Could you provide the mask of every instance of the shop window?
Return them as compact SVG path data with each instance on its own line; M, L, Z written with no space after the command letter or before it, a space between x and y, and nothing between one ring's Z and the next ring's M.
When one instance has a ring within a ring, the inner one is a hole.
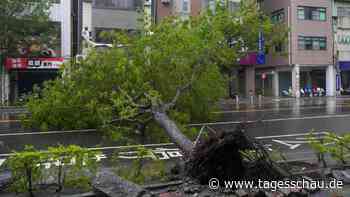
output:
M305 20L326 21L326 8L313 7L299 6L298 5L297 13L298 19Z
M299 36L298 39L298 46L299 50L326 50L327 48L327 41L326 37L313 37Z

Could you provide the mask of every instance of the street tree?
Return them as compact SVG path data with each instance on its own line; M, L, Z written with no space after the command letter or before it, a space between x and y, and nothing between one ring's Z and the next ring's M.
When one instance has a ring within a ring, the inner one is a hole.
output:
M35 41L38 44L42 43L46 43L50 40L50 36L53 31L55 31L55 26L49 22L49 9L53 1L54 0L1 0L0 3L0 56L5 57L9 55L14 56L18 56L22 54L18 49L27 48Z
M232 13L221 4L217 4L215 10L208 10L197 16L186 20L176 17L170 17L151 27L150 32L130 37L120 34L116 34L113 45L118 46L109 50L92 52L81 64L65 65L65 74L57 80L48 82L43 89L33 94L26 105L31 113L26 125L48 129L67 129L98 128L120 138L140 133L144 136L154 136L162 131L187 155L191 155L194 145L189 135L192 130L184 126L190 122L203 121L211 118L210 112L216 108L219 100L225 96L227 83L227 77L223 74L225 70L237 65L239 59L246 56L248 52L257 51L259 31L264 32L267 46L272 46L276 43L283 41L286 31L273 25L268 17L258 10L256 1L242 1L240 9Z

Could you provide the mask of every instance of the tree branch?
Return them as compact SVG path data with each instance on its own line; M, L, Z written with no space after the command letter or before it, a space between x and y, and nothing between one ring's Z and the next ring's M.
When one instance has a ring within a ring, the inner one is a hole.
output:
M188 83L181 87L177 88L177 89L176 93L171 102L168 103L164 105L164 110L166 111L172 108L176 105L177 101L181 95L191 87L195 79L195 76L196 72L193 72L191 78L191 79Z

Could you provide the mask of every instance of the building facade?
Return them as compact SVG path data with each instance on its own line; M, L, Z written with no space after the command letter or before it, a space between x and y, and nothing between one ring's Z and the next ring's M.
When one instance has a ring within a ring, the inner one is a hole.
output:
M337 89L339 89L341 94L350 94L350 1L342 0L332 0L333 10L333 18L334 20L333 25L335 46L334 55L336 59L337 73L337 77L336 81L337 85Z
M102 41L100 33L104 31L108 31L112 30L117 31L119 30L136 31L140 26L139 20L142 16L139 11L142 9L143 4L143 0L92 0L91 19L91 23L90 27L86 27L92 32L92 34L96 41Z
M268 96L292 96L297 97L309 95L314 96L316 91L318 95L336 96L336 69L334 61L333 33L332 28L333 21L332 16L332 2L328 0L264 0L261 5L261 9L268 14L275 23L284 23L290 30L288 37L288 41L275 48L270 50L266 56L266 63L263 65L250 65L244 67L245 86L245 90L246 95L263 92Z
M70 59L72 54L72 44L73 40L72 29L73 22L72 17L72 9L73 5L71 0L57 0L51 7L49 11L50 15L50 23L56 28L50 40L46 43L38 44L33 36L33 42L29 48L19 48L20 52L20 55L13 57L6 57L1 74L1 103L5 104L9 102L15 102L21 95L26 94L32 91L34 85L41 85L45 80L52 79L57 76L60 67L64 61ZM31 51L36 51L40 53L40 56L27 55Z

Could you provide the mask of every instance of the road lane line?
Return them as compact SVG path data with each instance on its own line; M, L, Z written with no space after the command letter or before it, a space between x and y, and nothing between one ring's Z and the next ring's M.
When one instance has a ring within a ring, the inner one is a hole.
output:
M95 129L86 129L84 130L78 130L62 131L55 131L39 132L32 132L18 133L20 132L14 133L10 133L0 134L0 137L18 136L27 135L43 135L58 134L75 133L85 133L98 131Z
M126 149L130 148L147 147L151 147L166 146L170 146L175 144L173 143L162 143L158 144L154 144L136 145L118 146L102 147L87 148L88 150L92 150L97 151L101 150L101 151L105 150ZM7 157L12 156L15 154L13 153L6 153L4 154L0 154L0 157Z
M15 120L8 119L4 120L0 120L0 123L8 123L17 122L21 122L21 120Z
M176 145L173 143L161 143L157 144L147 144L141 145L143 144L136 145L118 146L101 147L87 148L90 150L103 150L120 149L124 149L142 147L154 147L163 146L167 146ZM271 136L267 136L255 137L255 139L259 139L257 140L263 139L288 137L303 136L305 136L309 134L307 133L295 133L297 134L279 135ZM13 153L8 153L4 154L0 154L0 157L7 157L13 155ZM313 133L316 134L323 134L327 132L316 132L318 133Z
M271 140L274 142L279 143L288 147L290 148L288 149L294 150L302 145L300 144L291 144L287 142L279 140Z
M189 127L198 126L202 126L221 125L227 125L234 124L249 123L268 122L289 121L287 120L309 120L316 119L335 118L341 118L350 117L350 114L344 114L342 115L334 115L316 116L297 117L286 118L274 119L257 120L251 121L235 121L217 122L199 123L192 124L188 124Z
M134 145L122 146L118 146L104 147L88 148L90 150L102 150L119 149L126 149L130 148L147 147L152 147L163 146L167 146L174 145L174 143L161 143L159 144L152 144L138 145Z
M277 138L290 137L305 136L309 135L311 133L297 133L293 134L280 135L266 136L256 137L256 139L266 139ZM313 132L313 135L323 135L327 133L328 132Z

